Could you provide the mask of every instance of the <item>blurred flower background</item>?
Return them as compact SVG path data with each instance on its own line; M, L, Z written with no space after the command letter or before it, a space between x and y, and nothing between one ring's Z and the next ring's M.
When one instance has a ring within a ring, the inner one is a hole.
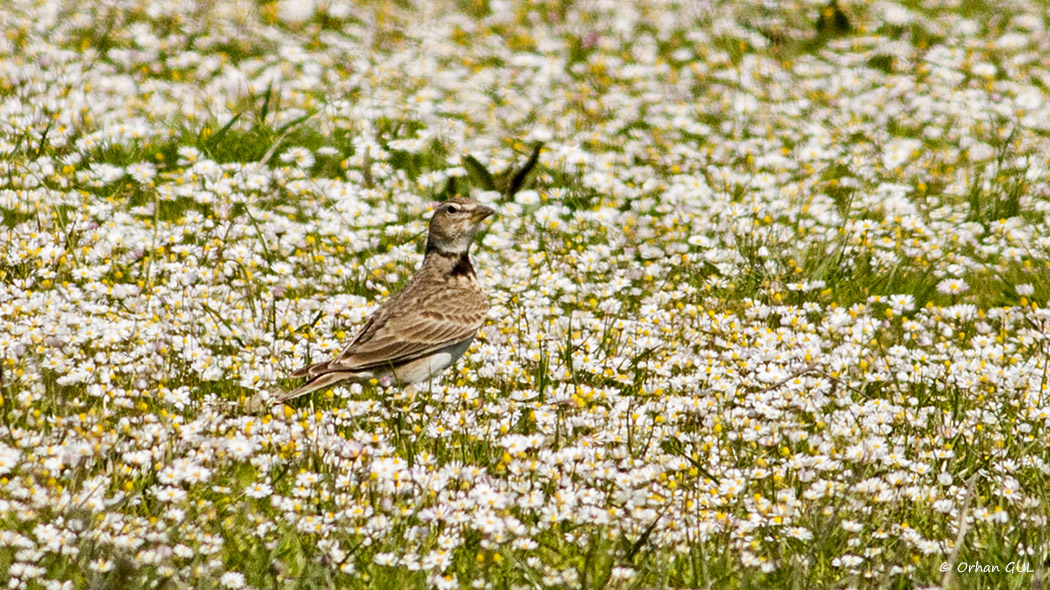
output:
M1046 579L1050 405L1050 104L1050 16L1040 2L709 2L569 0L349 1L23 0L0 12L0 523L0 578L10 588L791 588L1034 587ZM253 396L291 386L287 372L339 350L378 302L400 287L418 266L430 203L465 194L499 209L473 258L494 306L488 323L461 362L414 396L379 387L338 387L291 408L253 412ZM1029 562L1028 574L956 573L957 564Z

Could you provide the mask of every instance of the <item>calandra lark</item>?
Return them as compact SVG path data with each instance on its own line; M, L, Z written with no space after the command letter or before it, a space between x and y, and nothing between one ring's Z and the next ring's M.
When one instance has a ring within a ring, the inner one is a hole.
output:
M431 218L423 263L406 287L391 297L376 310L346 347L335 358L298 369L290 376L311 378L303 385L277 397L279 403L339 383L364 383L376 380L383 385L398 384L408 385L428 380L454 363L468 348L485 319L488 311L487 299L479 286L469 256L469 250L484 220L496 212L492 209L463 198L453 198L438 207Z

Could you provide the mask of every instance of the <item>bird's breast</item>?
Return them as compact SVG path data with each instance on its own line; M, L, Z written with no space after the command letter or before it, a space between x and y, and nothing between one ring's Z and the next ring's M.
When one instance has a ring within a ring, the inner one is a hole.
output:
M449 286L458 289L477 290L479 287L475 275L471 274L467 275L460 275L449 277Z

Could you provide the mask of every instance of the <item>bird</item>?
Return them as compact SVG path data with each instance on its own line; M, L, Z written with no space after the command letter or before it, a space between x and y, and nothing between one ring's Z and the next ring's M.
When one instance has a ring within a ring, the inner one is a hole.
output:
M486 318L489 310L487 298L480 286L468 253L476 237L484 226L484 221L496 213L494 209L462 197L454 197L437 206L430 220L423 261L415 274L402 290L393 295L378 307L345 347L331 359L299 368L289 375L294 378L309 377L307 383L275 397L274 403L281 403L341 383L370 383L374 380L385 387L394 384L410 386L430 379L452 365L466 352Z

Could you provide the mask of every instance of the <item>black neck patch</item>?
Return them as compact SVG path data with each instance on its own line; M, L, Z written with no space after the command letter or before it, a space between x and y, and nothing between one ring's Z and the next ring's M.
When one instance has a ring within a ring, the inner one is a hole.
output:
M452 264L449 274L453 277L469 276L474 277L476 273L470 260L468 252L449 252L441 250L428 240L425 251L425 256L429 257L433 256L445 259Z
M464 276L469 276L474 277L476 274L469 258L468 253L464 252L459 257L451 271L451 276L455 277Z

